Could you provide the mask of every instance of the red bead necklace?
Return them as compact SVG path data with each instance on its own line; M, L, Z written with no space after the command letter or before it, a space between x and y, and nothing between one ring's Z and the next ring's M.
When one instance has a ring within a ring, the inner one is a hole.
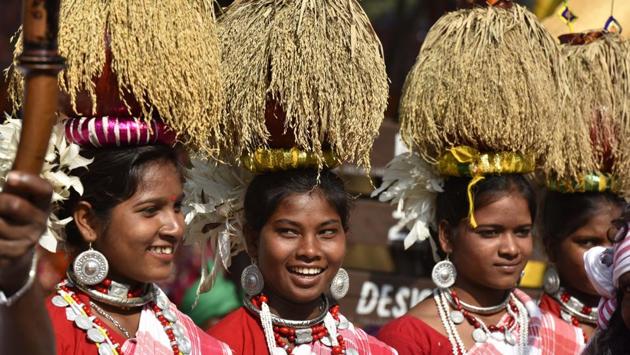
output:
M455 308L462 313L464 317L468 322L471 325L476 329L481 328L482 324L477 318L468 311L464 309L459 298L454 290L451 290L451 298L455 304ZM486 326L490 332L499 332L504 333L512 328L516 320L512 315L508 313L508 318L505 325L500 326L494 325ZM516 314L518 314L518 309L515 303L511 299L508 304L511 310Z
M290 355L296 346L296 328L285 326L278 326L274 325L273 328L275 341L277 346L285 349L288 355ZM328 331L322 322L310 327L313 342L316 342L329 335ZM345 353L346 347L346 343L341 334L337 334L337 340L340 345L332 347L332 355L341 355ZM252 304L260 309L262 304L268 302L268 297L263 294L259 294L251 299ZM339 305L333 305L329 310L334 319L339 323Z
M174 355L181 355L180 349L173 330L173 323L171 322L164 316L162 311L154 301L152 301L148 304L163 327L165 332L169 338L171 347ZM120 349L120 344L113 341L105 325L99 318L94 316L91 309L87 305L83 304L77 294L81 290L72 289L65 284L60 284L59 288L69 294L72 298L83 310L89 318L94 318L93 322L104 330L107 336L117 349ZM136 297L142 294L142 292L136 296L130 292L132 296ZM105 286L104 282L109 281L104 279L103 283L99 284ZM97 290L101 292L103 291Z
M566 291L565 291L561 294L560 299L563 304L568 307L569 300L571 299L571 295ZM574 315L570 315L571 324L576 327L580 328L581 323L578 318ZM592 307L591 307L584 305L581 310L581 313L586 314L590 314L592 311ZM582 331L584 338L585 345L587 342L588 344L588 338L585 332L583 331Z

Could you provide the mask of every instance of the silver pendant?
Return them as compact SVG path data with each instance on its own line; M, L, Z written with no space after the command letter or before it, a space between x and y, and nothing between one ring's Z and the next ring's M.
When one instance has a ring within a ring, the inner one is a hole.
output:
M65 299L61 296L59 295L55 295L51 300L52 304L57 307L67 307L68 305L68 304Z
M491 335L493 338L499 341L504 341L504 334L502 332L498 331L499 332L492 332Z
M104 335L96 328L91 328L87 330L87 336L92 342L97 343L101 343L105 341L106 339Z
M329 336L327 335L320 339L320 342L324 345L328 347L332 347L332 342Z
M128 298L129 289L126 287L120 284L114 283L112 283L109 290L108 294L119 298L126 299Z
M161 293L157 296L156 301L156 305L162 310L168 309L169 303L168 299Z
M100 345L99 343L98 351L99 355L113 355L113 353L112 349L110 345L106 343L101 343Z
M475 328L477 329L473 330L472 335L473 340L477 343L485 343L487 340L487 335L484 330L480 328Z
M359 353L356 349L352 348L348 348L347 350L346 348L345 354L348 355L359 355Z
M171 322L175 322L177 321L177 317L176 314L169 309L166 309L162 311L162 313L167 320Z
M349 321L344 316L340 315L339 318L339 322L337 327L342 330L350 328L349 327Z
M92 322L85 316L80 314L78 315L77 315L75 320L74 321L77 327L81 328L79 329L87 330L91 328L92 326Z
M461 311L457 310L454 310L450 312L450 317L452 321L456 324L460 324L463 323L464 319L463 313Z
M516 344L516 340L513 335L509 330L506 330L505 335L505 342L512 346Z
M185 335L183 327L178 323L174 323L172 326L174 335L178 338L184 337Z
M309 328L304 328L302 329L296 329L295 332L295 343L298 344L307 344L312 342L313 341L312 334L312 330Z
M177 340L178 346L181 352L185 354L189 354L191 351L192 345L190 340L186 337L180 337L182 338L177 338Z
M77 316L73 309L71 307L67 307L65 311L66 311L66 317L68 321L74 322Z

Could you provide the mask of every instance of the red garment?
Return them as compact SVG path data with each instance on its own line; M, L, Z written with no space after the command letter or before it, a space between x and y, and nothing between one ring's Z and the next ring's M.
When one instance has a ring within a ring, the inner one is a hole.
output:
M45 303L54 331L56 347L56 353L59 355L96 355L98 350L96 345L87 338L85 331L75 326L73 322L67 320L65 308L61 307L57 307L52 304L51 300L55 293L48 298ZM104 325L113 341L121 345L125 342L126 339L113 330L104 322ZM89 298L83 294L78 295L83 304L89 304Z
M46 306L53 326L56 345L56 353L60 355L95 355L99 352L96 344L87 339L86 331L75 326L74 322L67 320L65 307L55 307L51 301L53 295L46 300ZM120 346L118 354L150 355L148 354L172 355L171 347L166 347L154 338L156 329L163 330L157 320L149 309L144 309L142 314L138 331L133 339L126 339L103 322L104 326L112 340ZM226 355L231 353L228 346L209 336L195 325L189 318L181 313L171 304L171 309L176 315L191 343L191 355L214 354L221 354ZM89 299L85 294L77 293L82 304L89 304ZM157 328L150 324L157 322Z
M539 307L542 312L551 314L561 319L561 306L559 302L552 297L546 293L543 294L539 301Z
M263 330L258 318L250 313L243 306L227 316L213 327L208 330L209 334L221 341L227 343L235 354L250 355L261 355L268 354L268 348L265 339ZM347 347L356 349L360 355L394 355L395 351L391 348L373 337L369 336L363 331L351 325L348 329L339 330L339 334L343 336ZM332 354L331 348L325 346L318 342L313 344L309 353L317 355Z
M399 355L421 355L425 354L440 355L451 355L453 350L448 338L434 329L423 321L413 316L405 315L390 322L381 328L377 336L377 338L396 349Z

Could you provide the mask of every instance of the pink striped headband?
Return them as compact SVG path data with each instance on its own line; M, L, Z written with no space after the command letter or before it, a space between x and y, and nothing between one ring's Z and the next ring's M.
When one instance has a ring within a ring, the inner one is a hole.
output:
M87 146L97 148L108 147L140 146L145 145L174 145L176 141L176 133L162 122L157 120L153 120L147 121L139 118L127 117L119 117L105 116L103 117L84 117L70 118L65 121L65 132L67 140L83 147Z

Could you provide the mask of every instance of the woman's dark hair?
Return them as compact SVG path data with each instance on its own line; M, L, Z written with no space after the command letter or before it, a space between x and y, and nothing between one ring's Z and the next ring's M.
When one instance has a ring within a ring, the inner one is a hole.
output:
M348 230L350 203L341 178L329 170L318 171L314 169L297 169L277 172L272 172L256 176L249 185L245 196L244 207L246 223L254 232L260 232L283 199L292 194L300 194L314 192L321 192L327 201L339 214L343 228Z
M583 226L606 205L611 205L623 208L626 202L620 197L612 193L607 192L601 193L562 193L554 191L548 191L542 201L541 209L539 230L542 236L543 243L548 254L553 256L557 252L557 248L565 238Z
M595 336L590 342L582 354L591 355L607 355L630 354L630 337L628 336L629 330L625 324L621 315L622 307L622 296L620 293L617 297L618 305L611 318L606 330L599 329L595 334Z
M472 190L474 198L474 209L480 209L494 202L505 195L514 192L516 192L523 196L527 202L533 220L536 215L536 196L534 188L528 178L522 175L514 174L506 175L491 175L475 184ZM446 179L442 193L438 194L436 206L436 220L439 222L445 220L451 227L455 227L459 224L461 220L468 217L469 205L467 190L468 185L472 179L463 177L451 177Z
M155 163L169 163L175 165L183 180L183 173L176 148L162 145L151 145L131 148L87 149L81 149L81 155L88 158L93 158L93 162L85 169L72 173L79 176L84 188L83 196L73 190L68 200L64 202L58 213L60 219L71 216L75 208L80 201L88 202L91 206L95 216L104 226L108 225L111 210L117 205L131 197L136 191L146 168ZM85 244L73 220L65 228L68 247L73 248L80 248Z

